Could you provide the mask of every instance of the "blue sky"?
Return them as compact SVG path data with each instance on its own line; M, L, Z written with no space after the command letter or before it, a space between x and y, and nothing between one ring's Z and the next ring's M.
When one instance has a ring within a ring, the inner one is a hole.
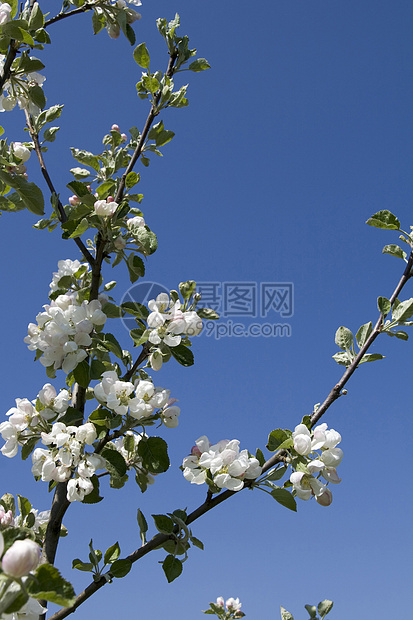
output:
M406 230L410 226L413 183L411 172L413 126L411 113L413 65L411 42L412 4L406 0L312 1L209 2L145 0L135 27L137 42L146 41L154 67L165 68L168 61L154 19L181 14L181 30L213 68L201 74L181 74L183 84L189 81L189 109L167 111L161 118L177 135L148 169L141 168L144 218L159 237L159 249L147 262L147 278L171 288L187 278L205 282L294 283L294 315L286 320L274 311L264 321L290 324L291 337L200 337L194 339L195 367L184 369L172 361L155 376L155 383L171 389L182 409L179 428L162 433L170 444L171 469L143 496L132 481L125 489L105 493L105 501L95 506L72 505L64 521L71 535L60 542L58 564L79 592L88 584L86 574L70 572L72 558L86 559L89 538L102 550L118 540L125 555L140 545L135 513L138 507L147 516L180 508L195 509L205 498L204 488L187 484L178 468L196 439L204 433L213 441L236 438L252 452L266 444L268 433L275 428L293 428L333 387L343 372L333 361L335 330L343 324L355 332L361 324L377 318L376 297L390 296L404 269L401 260L381 254L383 245L397 242L397 235L365 226L368 216L381 209L393 210ZM334 503L326 509L313 502L299 502L297 515L286 510L258 491L241 493L192 525L193 533L205 543L205 551L192 550L181 577L168 586L159 565L162 551L142 560L128 577L107 587L75 613L78 620L95 617L108 620L116 614L167 616L173 620L195 620L216 596L240 597L247 618L278 617L280 604L304 619L304 605L328 598L336 603L331 618L359 617L366 620L410 615L412 567L410 465L412 424L411 389L411 344L381 336L372 349L387 357L357 370L344 396L326 413L325 422L340 432L345 456L339 470L343 482L333 488ZM105 31L93 38L89 14L52 26L53 46L42 54L48 104L65 103L59 135L45 160L62 199L68 200L69 169L75 165L69 146L99 152L102 136L117 122L125 133L132 124L142 128L147 112L146 104L138 100L134 86L140 75L126 40L111 41ZM37 219L27 212L1 215L2 314L1 405L5 413L18 397L34 398L47 379L23 341L27 327L47 300L48 284L60 258L78 258L77 248L59 236L31 229ZM51 499L45 486L32 480L28 463L0 460L4 491L25 494L39 510L48 508ZM23 140L23 116L16 111L0 118L10 139ZM119 301L130 286L125 274L107 269L106 278L119 280L114 292ZM33 155L28 166L29 178L42 184ZM126 348L128 334L119 322L112 328ZM412 285L406 287L403 298L413 297ZM250 325L248 316L236 319ZM54 3L43 2L44 11Z

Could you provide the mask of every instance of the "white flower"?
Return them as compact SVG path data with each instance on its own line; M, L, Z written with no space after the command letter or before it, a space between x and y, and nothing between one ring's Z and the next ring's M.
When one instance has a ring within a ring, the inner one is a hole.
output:
M13 147L13 151L16 156L20 159L21 159L23 163L27 161L30 157L31 151L24 145L20 142L14 142L12 143ZM1 5L0 8L0 23L1 21L1 7L5 5Z
M92 492L94 487L92 483L89 478L77 477L79 478L73 478L68 481L67 488L67 499L69 502L78 501L83 501L84 497Z
M66 259L58 261L58 271L53 273L53 278L50 284L50 292L53 292L59 289L58 283L62 278L66 276L73 277L78 270L86 265L86 263L81 263L77 260ZM80 200L76 197L71 197L77 199L77 203Z
M294 441L294 448L297 453L303 456L307 455L311 452L312 448L311 441L311 435L309 429L304 424L300 424L296 426L292 436Z
M143 217L139 216L135 216L127 220L127 226L129 230L133 233L134 229L138 228L146 226L145 225L145 221Z
M167 428L173 428L177 427L179 422L178 418L180 414L180 408L176 406L172 406L165 408L162 412L162 420L164 424Z
M7 421L0 424L0 433L2 436L2 438L7 441L1 449L2 454L9 458L13 458L17 454L18 448L18 431L16 427L11 423Z
M226 602L226 606L229 612L230 611L238 611L241 607L241 603L239 602L239 598L235 599L233 598L228 598Z
M7 3L4 3L0 4L0 25L2 25L10 21L11 17L11 6Z
M109 217L113 215L118 207L117 203L113 201L108 203L106 200L99 200L94 203L94 211L96 215L104 217Z
M240 491L244 485L244 479L253 479L260 475L262 470L257 460L253 457L249 457L247 450L239 451L239 440L223 440L212 446L207 437L203 436L196 441L196 445L191 452L191 456L185 458L183 462L183 476L192 483L199 484L205 482L208 469L212 476L214 484L220 488L226 488L233 491Z
M15 541L5 553L2 560L2 570L8 575L15 578L20 578L28 574L36 568L39 562L41 550L38 544L29 539Z
M322 452L320 459L327 467L331 467L336 468L340 463L343 457L343 451L339 448L330 448Z

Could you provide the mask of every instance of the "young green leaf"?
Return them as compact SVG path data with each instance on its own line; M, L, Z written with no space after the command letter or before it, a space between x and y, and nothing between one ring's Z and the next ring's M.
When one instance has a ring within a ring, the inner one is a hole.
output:
M387 210L381 210L369 218L366 223L371 226L382 229L395 230L400 230L400 222L396 216Z
M172 555L168 555L165 559L162 564L163 569L165 573L168 583L170 583L180 576L182 572L183 566L181 561L177 558Z
M150 56L145 44L146 43L142 43L136 47L133 53L133 57L136 63L141 67L145 69L149 69L150 63Z

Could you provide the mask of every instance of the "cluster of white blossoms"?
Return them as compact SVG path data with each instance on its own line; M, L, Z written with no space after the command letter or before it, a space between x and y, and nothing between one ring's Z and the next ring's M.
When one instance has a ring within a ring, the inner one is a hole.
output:
M93 491L93 484L90 478L95 474L96 470L105 468L106 462L102 456L94 453L85 453L85 445L92 445L97 436L95 426L89 422L79 426L67 426L61 422L55 422L50 433L41 433L41 441L47 448L36 448L32 455L32 472L35 477L44 481L68 482L67 489L67 498L70 502L83 500L86 495ZM71 478L75 471L75 477Z
M40 352L40 361L44 367L51 367L55 370L62 368L67 375L82 361L87 357L87 349L92 343L90 334L95 327L101 327L106 322L107 316L102 312L100 303L97 299L90 302L84 301L79 305L76 300L76 295L72 293L58 296L51 304L44 306L44 311L36 316L37 324L30 323L28 327L28 336L24 339L30 350Z
M41 420L51 420L55 419L60 415L65 414L70 403L70 395L68 391L64 389L57 393L54 387L50 384L45 384L38 394L37 401L30 402L28 399L16 399L16 407L12 407L6 414L10 418L0 424L0 433L6 442L0 451L5 455L10 458L14 457L17 453L19 445L24 445L26 441L35 436L39 436L44 427Z
M102 381L94 387L95 398L109 409L120 415L129 415L137 420L141 420L151 416L157 411L161 420L167 427L172 428L178 426L178 417L180 413L180 408L174 405L176 399L170 399L170 390L160 387L155 387L152 382L148 380L138 379L134 383L120 379L115 371L107 371L102 374Z
M40 108L31 102L28 96L28 89L32 86L42 86L46 78L37 72L14 74L13 85L7 80L3 86L3 90L0 94L0 112L11 111L18 104L20 108L27 110L30 114L37 115L41 112ZM4 7L10 6L6 4L0 5L0 19L7 17L7 11ZM0 73L3 74L6 56L0 54Z
M187 336L191 337L199 334L203 328L202 320L195 311L182 311L180 301L173 302L167 293L161 293L156 298L149 301L148 306L150 313L147 319L147 324L151 331L148 339L151 344L156 346L163 342L170 347L178 346L181 342L182 336ZM162 365L162 352L157 348L152 350L149 359L151 366L154 370L159 370Z
M49 286L50 288L50 294L58 290L59 290L59 282L63 277L67 277L74 278L81 267L87 267L87 263L82 263L78 260L64 259L66 260L58 260L58 271L53 273L53 277L51 282Z
M213 485L219 489L225 488L235 492L243 489L245 479L256 479L261 473L261 467L256 457L251 457L246 449L239 451L239 440L221 440L216 445L211 444L206 436L202 436L196 441L196 445L191 449L191 455L183 459L182 467L184 477L190 482L198 485L209 481Z
M327 424L323 423L310 431L304 423L296 426L293 433L294 449L297 454L308 459L304 470L296 471L291 474L290 479L297 497L307 501L311 496L315 496L316 500L320 505L329 506L332 501L332 494L326 483L337 484L341 482L336 469L343 457L343 451L337 447L341 440L341 435L333 429L328 429ZM320 476L324 478L325 482L320 481Z

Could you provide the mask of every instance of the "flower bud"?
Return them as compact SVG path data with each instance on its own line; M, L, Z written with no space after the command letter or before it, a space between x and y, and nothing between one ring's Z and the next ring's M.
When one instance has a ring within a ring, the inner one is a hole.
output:
M14 526L14 520L13 515L11 509L6 512L2 506L0 506L0 529L4 529L9 526Z
M115 131L119 133L120 133L120 129L118 125L117 124L113 124L111 128L111 131Z
M122 142L126 142L127 140L127 135L124 133L122 133L121 136Z
M74 195L70 197L68 201L71 206L78 206L76 205L80 204L80 199L76 196Z
M20 578L28 574L36 568L40 559L40 547L33 541L29 539L23 540L16 540L3 556L2 565L3 571L8 575L15 578Z

